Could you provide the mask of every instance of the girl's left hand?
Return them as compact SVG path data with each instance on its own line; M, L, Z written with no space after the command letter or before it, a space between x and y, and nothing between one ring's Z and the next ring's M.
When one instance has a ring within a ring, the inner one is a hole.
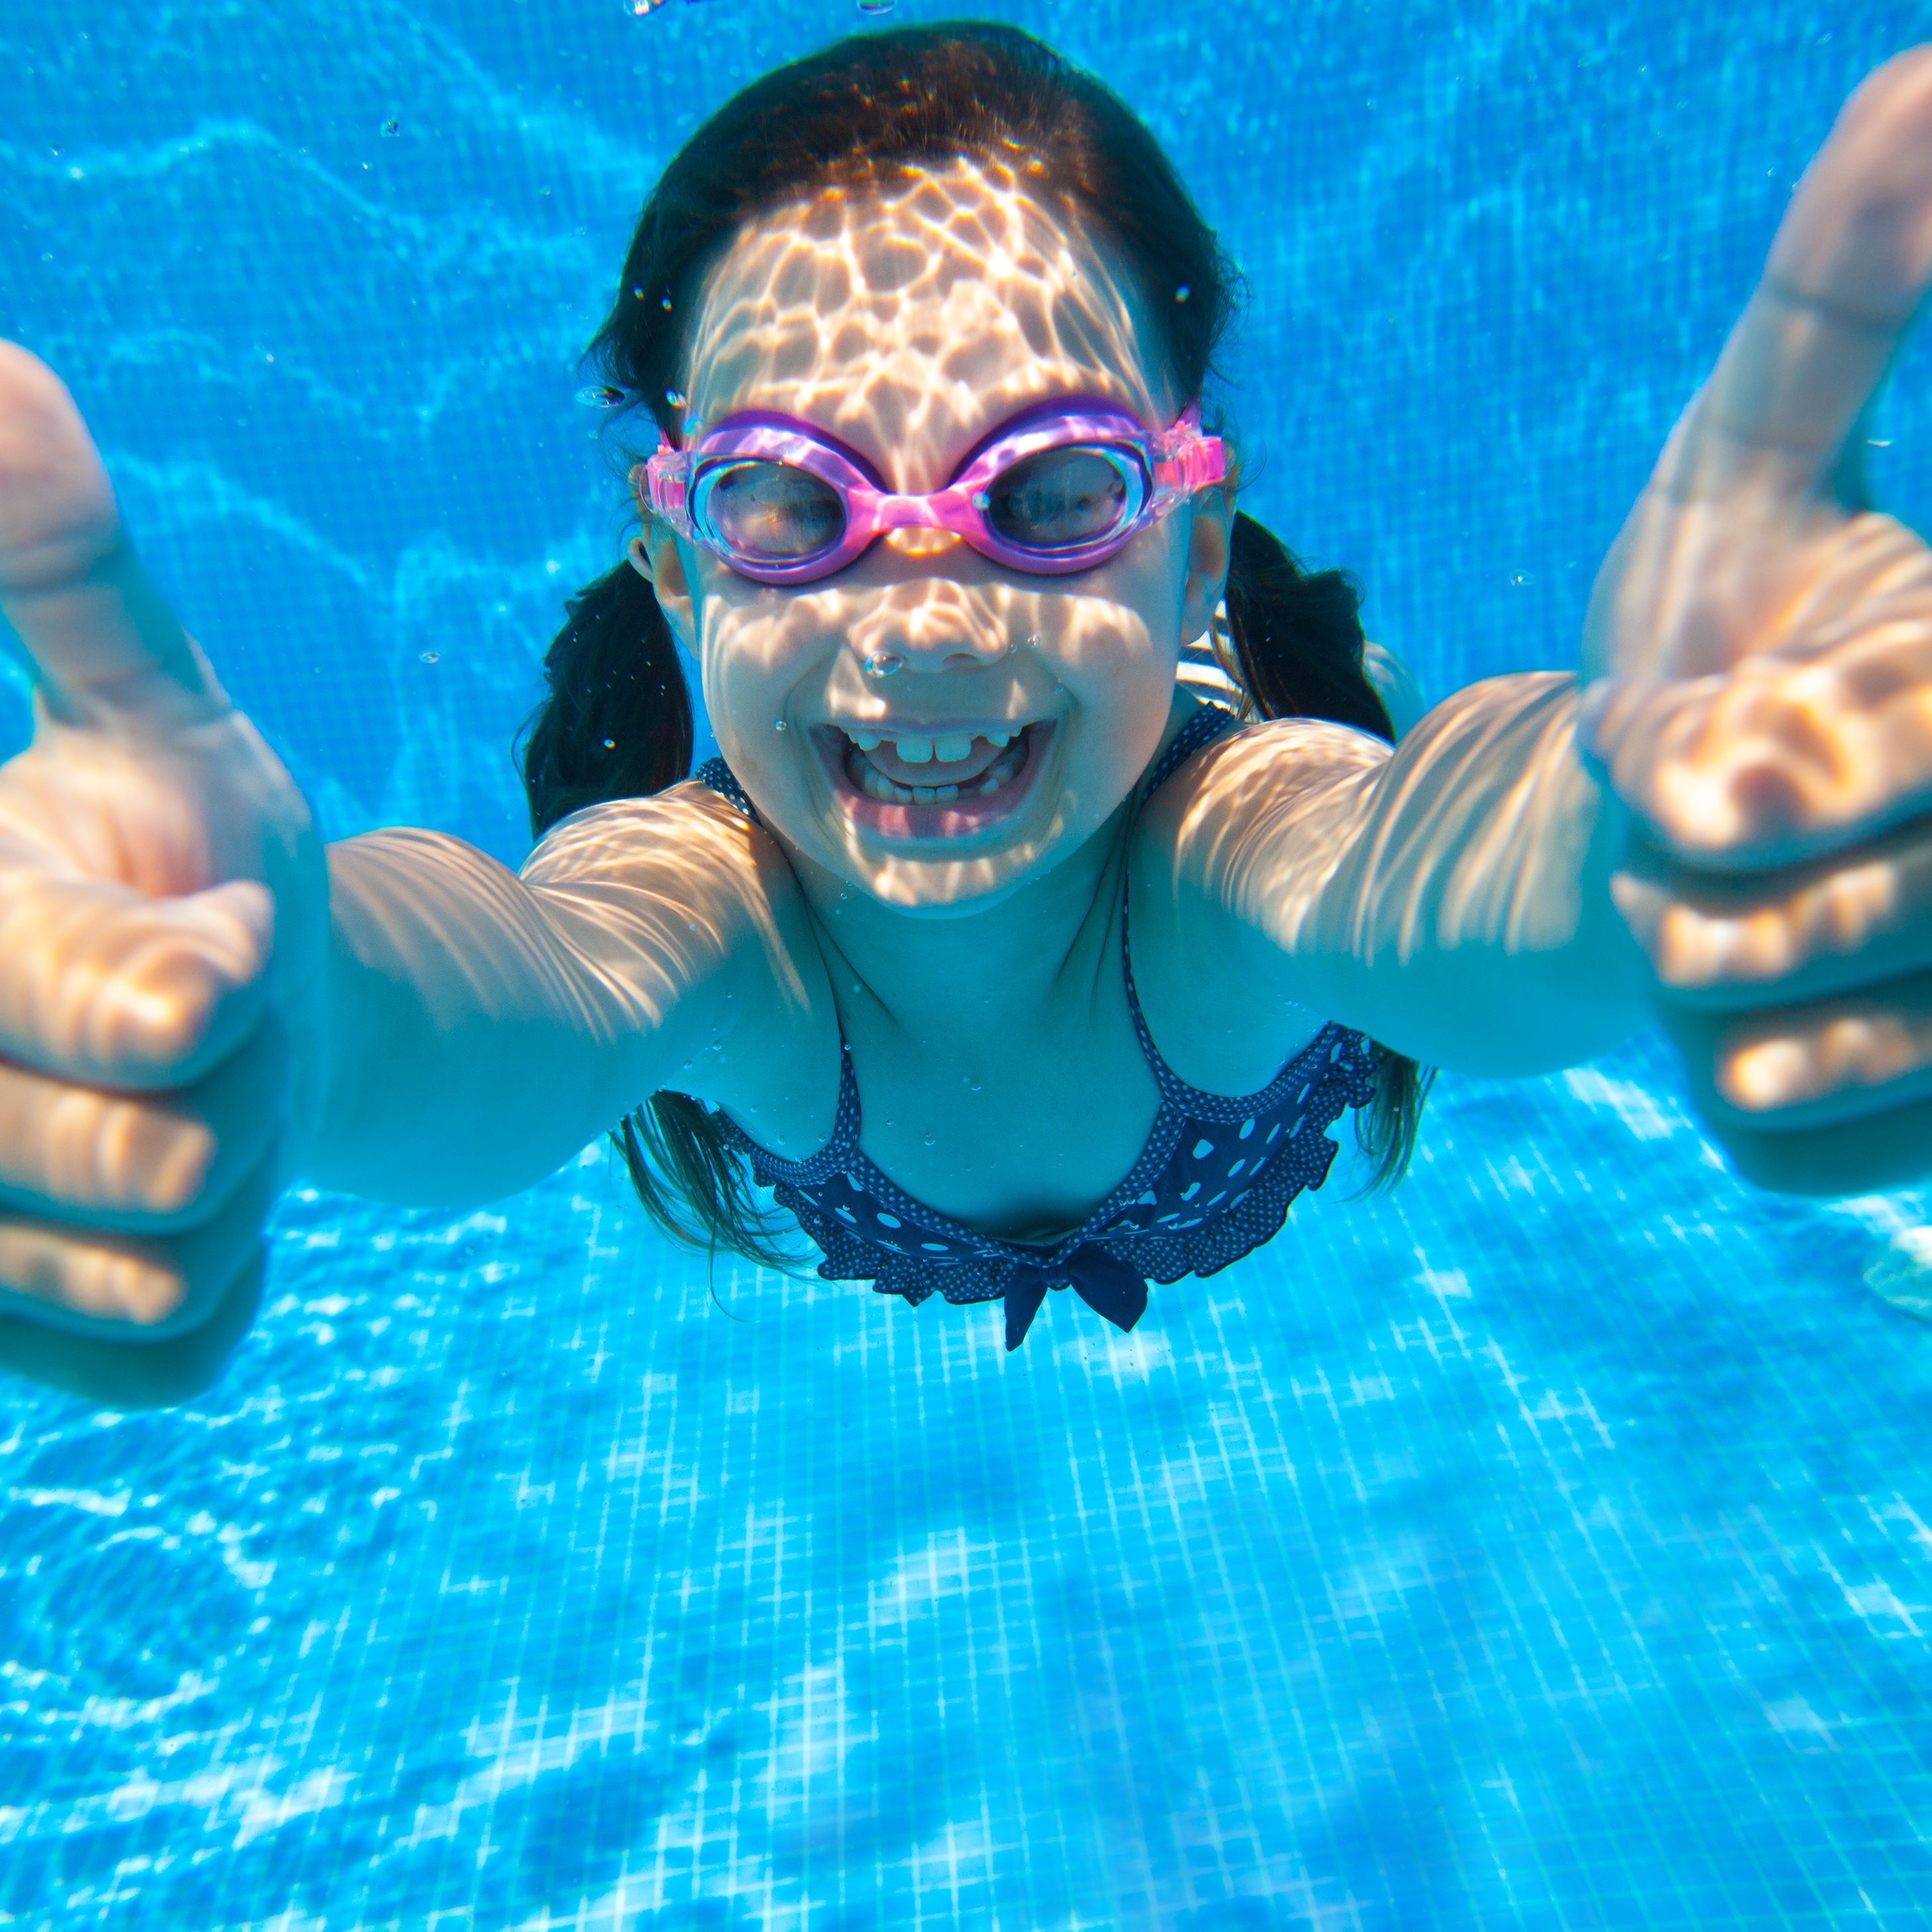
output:
M1803 1192L1854 1193L1909 1182L1932 1172L1932 552L1916 534L1862 503L1867 410L1932 280L1932 47L1919 47L1880 68L1856 91L1795 194L1760 285L1706 385L1680 422L1598 580L1586 632L1582 747L1634 815L1630 856L1612 884L1617 904L1650 958L1664 1020L1686 1054L1702 1110L1743 1172L1768 1186Z

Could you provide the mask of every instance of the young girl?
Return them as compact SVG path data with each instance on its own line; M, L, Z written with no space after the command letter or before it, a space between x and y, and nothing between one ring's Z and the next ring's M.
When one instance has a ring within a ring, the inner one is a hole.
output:
M1415 1129L1422 1064L1528 1073L1593 1056L1661 1009L1714 1128L1749 1172L1780 1187L1868 1189L1925 1168L1932 840L1918 820L1932 770L1932 558L1858 497L1859 418L1932 272L1932 56L1904 57L1862 88L1793 202L1762 285L1600 579L1585 646L1588 688L1554 674L1497 678L1456 694L1393 747L1344 580L1302 574L1276 539L1234 508L1238 466L1201 392L1230 308L1230 270L1166 158L1120 101L1016 30L957 25L860 36L760 80L719 110L669 166L646 205L595 354L632 452L640 536L572 608L525 758L538 847L518 875L451 838L399 830L320 848L304 802L134 562L98 460L64 390L22 350L0 360L0 598L40 676L35 742L0 778L0 1360L116 1402L171 1396L212 1375L252 1313L263 1216L290 1174L401 1202L470 1203L529 1185L614 1123L646 1203L670 1227L762 1253L776 1238L752 1186L771 1186L842 1277L918 1300L997 1301L1012 1347L1056 1288L1125 1328L1157 1282L1221 1268L1269 1238L1334 1156L1328 1130L1350 1109L1383 1175L1399 1172ZM687 782L692 729L676 646L696 659L722 755ZM1225 706L1178 676L1185 645L1208 636L1235 685Z

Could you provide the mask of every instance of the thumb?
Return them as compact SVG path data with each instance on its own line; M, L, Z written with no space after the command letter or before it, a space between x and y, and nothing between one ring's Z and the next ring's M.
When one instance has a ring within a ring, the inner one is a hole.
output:
M70 395L50 368L18 345L0 341L0 611L23 649L50 715L64 722L165 733L227 711L229 703L202 656L142 569L128 541L104 465Z

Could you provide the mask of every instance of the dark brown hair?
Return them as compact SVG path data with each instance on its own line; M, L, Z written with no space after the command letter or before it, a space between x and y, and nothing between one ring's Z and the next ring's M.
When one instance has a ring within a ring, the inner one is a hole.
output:
M1001 23L953 22L854 35L760 77L720 106L671 160L646 200L626 257L616 302L586 353L618 422L641 409L668 434L678 430L686 325L704 277L746 222L818 186L865 179L904 164L957 156L1020 164L1030 192L1108 231L1143 284L1160 355L1183 398L1198 397L1240 294L1240 278L1154 137L1118 96L1032 36ZM624 562L575 598L545 662L549 694L528 725L520 758L535 835L587 803L660 790L688 775L693 743L692 704L671 635L649 584ZM1388 714L1365 674L1358 587L1339 571L1307 573L1274 535L1244 513L1235 517L1226 604L1228 655L1256 716L1324 717L1393 737ZM647 1211L675 1239L784 1265L778 1220L761 1206L748 1172L704 1108L688 1096L663 1091L629 1115L612 1134ZM1398 1178L1412 1156L1427 1080L1414 1062L1389 1053L1357 1131L1381 1184Z

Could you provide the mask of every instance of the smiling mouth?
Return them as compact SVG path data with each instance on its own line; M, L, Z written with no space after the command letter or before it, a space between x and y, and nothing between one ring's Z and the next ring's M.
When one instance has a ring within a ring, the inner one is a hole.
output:
M971 734L889 735L863 730L822 727L818 734L848 811L883 831L905 836L946 838L975 830L1005 817L1030 791L1052 724L1039 721L1015 729Z

